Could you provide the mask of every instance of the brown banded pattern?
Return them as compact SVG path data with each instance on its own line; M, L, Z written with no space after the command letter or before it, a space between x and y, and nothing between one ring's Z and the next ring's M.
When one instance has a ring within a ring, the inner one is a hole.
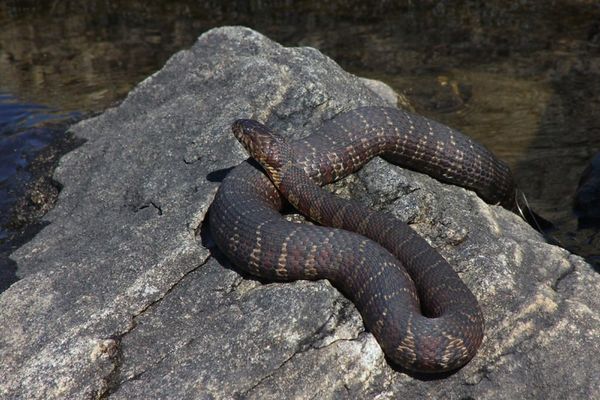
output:
M210 210L210 228L215 242L237 267L252 274L274 280L327 279L353 301L363 317L365 325L375 336L389 359L407 369L426 372L438 372L459 368L475 355L483 337L483 318L476 299L447 262L406 224L387 214L370 210L353 201L338 198L318 187L354 172L376 155L403 166L425 172L442 181L463 186L476 192L486 201L512 208L515 190L509 169L482 146L456 131L434 121L393 108L365 107L345 113L326 123L313 135L289 145L273 134L275 151L261 154L260 143L255 143L246 135L248 130L258 138L264 133L271 135L270 130L255 121L239 120L232 127L236 136L274 178L279 191L262 171L247 161L232 170L221 184ZM325 226L290 223L281 216L280 211L284 203L282 195L301 212ZM276 166L264 163L274 158Z

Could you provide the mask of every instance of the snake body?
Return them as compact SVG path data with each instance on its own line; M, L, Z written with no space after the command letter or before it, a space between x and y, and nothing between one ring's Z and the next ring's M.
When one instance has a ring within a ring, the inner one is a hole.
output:
M426 173L440 180L470 188L486 201L513 207L515 188L509 168L482 146L460 133L434 121L395 108L365 107L344 113L327 122L313 135L289 145L257 121L241 120L233 124L234 133L270 175L265 174L253 161L247 160L232 170L223 181L211 206L209 220L211 233L219 249L239 268L251 274L272 280L327 279L353 301L363 318L365 325L373 334L390 360L410 370L422 372L438 372L452 370L462 366L474 356L483 338L483 317L476 299L447 262L406 224L385 213L369 210L356 202L335 197L319 187L343 177L359 169L372 158L379 155L397 164ZM280 212L285 203L284 196L306 216L325 226L292 223L283 218ZM264 138L278 142L263 153L257 147ZM282 164L273 166L262 158L273 158Z

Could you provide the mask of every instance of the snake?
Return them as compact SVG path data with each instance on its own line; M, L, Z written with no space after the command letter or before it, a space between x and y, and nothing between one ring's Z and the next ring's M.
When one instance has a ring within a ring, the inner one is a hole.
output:
M326 122L304 139L289 141L262 123L251 119L237 119L232 126L233 134L252 157L230 170L220 185L208 212L210 234L220 251L241 271L270 281L327 280L355 304L367 330L372 333L390 362L410 372L437 373L459 369L475 356L484 336L484 318L477 299L446 260L407 224L389 213L373 210L356 201L337 197L321 187L355 172L376 156L406 168L425 173L443 182L461 186L473 191L486 202L511 209L514 205L516 189L510 169L482 145L458 131L425 117L392 107L360 107L340 114ZM282 211L289 203L315 224L291 222L282 215Z

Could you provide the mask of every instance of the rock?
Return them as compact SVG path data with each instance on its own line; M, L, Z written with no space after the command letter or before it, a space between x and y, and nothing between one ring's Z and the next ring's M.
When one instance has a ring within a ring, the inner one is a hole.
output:
M407 109L414 112L414 109L405 96L398 93L391 87L385 83L381 81L376 80L367 78L360 78L363 84L377 94L383 99L387 102L387 105L394 107L398 106L402 108Z
M246 156L229 131L232 120L242 117L257 118L286 135L300 137L341 111L364 105L384 105L387 101L322 54L312 48L284 48L249 28L227 27L205 32L191 49L175 54L162 69L138 85L119 106L74 126L71 131L88 142L62 158L54 178L64 186L54 209L46 215L47 226L31 241L12 254L22 278L0 296L0 398L176 398L180 399L283 398L454 398L509 399L520 398L571 399L600 397L597 366L600 361L599 278L581 258L544 242L542 237L509 211L483 203L473 193L377 160L333 188L340 193L351 193L373 207L387 209L413 224L451 263L480 300L487 322L486 337L477 357L459 371L439 377L409 375L388 363L352 304L326 282L267 283L239 273L215 250L211 256L211 240L201 225L221 178Z

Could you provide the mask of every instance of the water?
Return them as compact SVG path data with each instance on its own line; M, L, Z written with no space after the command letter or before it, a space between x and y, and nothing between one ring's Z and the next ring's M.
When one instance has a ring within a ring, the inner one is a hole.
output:
M67 124L79 118L79 114L74 112L64 114L40 105L21 102L10 94L0 92L0 210L9 210L16 200L23 195L26 183L31 180L32 174L28 167L38 152L54 141L64 131ZM7 238L8 234L6 227L11 215L7 212L1 212L0 217L0 240Z
M383 80L407 96L419 112L434 118L477 138L509 164L533 208L556 226L552 234L566 246L600 265L600 241L597 227L579 227L572 207L577 184L586 164L600 149L600 7L594 2L567 0L551 2L528 1L512 2L449 2L445 1L405 2L343 0L327 2L233 1L168 1L161 2L92 0L92 1L10 1L0 3L0 254L15 246L11 239L16 232L7 228L9 209L34 179L30 162L56 138L65 139L66 125L89 113L98 112L118 102L138 82L161 67L172 53L192 45L199 34L215 26L236 24L249 26L288 46L306 45L318 48L352 73Z

